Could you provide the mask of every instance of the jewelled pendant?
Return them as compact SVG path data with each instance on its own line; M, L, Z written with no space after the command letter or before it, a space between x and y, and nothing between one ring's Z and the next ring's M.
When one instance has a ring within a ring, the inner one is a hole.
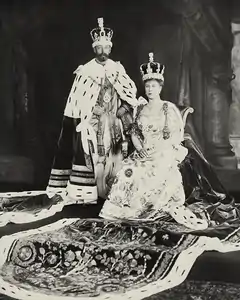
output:
M111 100L111 96L107 93L105 93L103 99L105 103L109 103Z
M168 110L168 103L164 103L163 106L163 110L165 117L165 123L164 127L162 131L163 135L163 138L164 140L169 139L170 135L170 131L168 125L168 114L167 116Z
M170 132L168 126L164 126L162 133L163 131L163 139L165 140L170 138Z

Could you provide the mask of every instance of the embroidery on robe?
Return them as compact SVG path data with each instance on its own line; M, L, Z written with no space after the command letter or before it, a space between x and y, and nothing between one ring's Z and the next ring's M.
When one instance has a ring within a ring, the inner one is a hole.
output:
M167 222L142 223L130 222L114 222L95 219L84 220L76 219L64 219L50 225L4 237L0 241L1 262L0 267L0 293L21 299L34 299L40 295L49 299L60 297L64 299L71 299L75 298L86 300L92 297L101 300L115 298L119 300L128 299L139 300L177 285L184 281L197 257L205 250L215 250L224 252L233 251L240 246L240 239L239 228L228 237L225 231L225 238L218 239L205 236L207 231L194 235L179 224L172 224L172 226Z

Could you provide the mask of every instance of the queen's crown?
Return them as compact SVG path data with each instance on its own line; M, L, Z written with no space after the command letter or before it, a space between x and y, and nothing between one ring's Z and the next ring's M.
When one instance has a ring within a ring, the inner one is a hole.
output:
M140 67L140 71L142 76L142 80L144 81L148 80L153 79L164 81L164 74L165 66L157 62L154 62L154 55L153 53L149 53L149 62L147 63L142 64Z

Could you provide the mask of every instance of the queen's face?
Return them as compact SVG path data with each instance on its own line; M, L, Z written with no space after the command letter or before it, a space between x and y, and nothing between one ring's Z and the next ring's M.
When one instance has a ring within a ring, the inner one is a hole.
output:
M160 98L159 97L159 96L162 90L162 83L154 79L150 79L152 80L147 80L145 83L145 93L146 95L149 100L150 101L154 99Z
M94 51L96 55L96 57L100 62L104 62L109 58L111 51L111 46L109 45L101 46L103 45L99 45L94 47Z

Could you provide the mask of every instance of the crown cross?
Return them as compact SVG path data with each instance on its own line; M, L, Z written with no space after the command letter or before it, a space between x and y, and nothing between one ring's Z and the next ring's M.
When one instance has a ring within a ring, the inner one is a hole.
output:
M103 29L104 25L104 23L103 18L98 18L98 24L99 28Z
M151 53L149 53L149 61L150 63L154 61L154 55L151 51Z

